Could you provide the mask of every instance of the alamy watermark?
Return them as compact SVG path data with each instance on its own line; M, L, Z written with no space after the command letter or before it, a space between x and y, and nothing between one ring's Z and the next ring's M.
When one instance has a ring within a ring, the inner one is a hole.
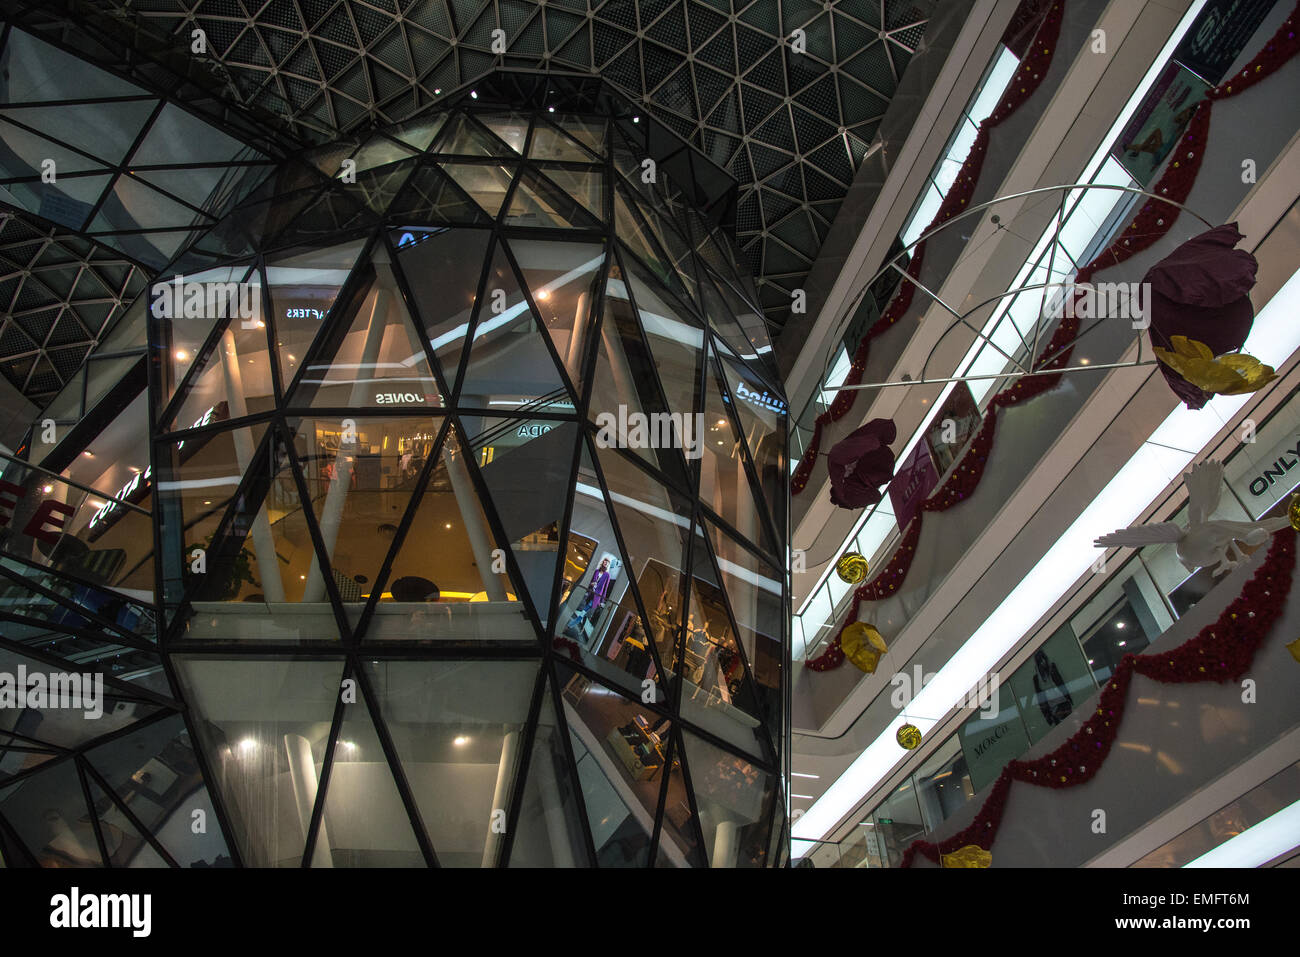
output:
M197 318L214 319L237 318L242 320L245 328L256 327L260 287L254 283L242 282L203 282L185 279L181 274L169 281L157 282L152 285L150 293L152 299L150 310L153 317L166 319Z
M1060 284L1061 296L1053 298L1047 314L1054 319L1064 317L1086 319L1116 318L1131 321L1133 329L1146 329L1150 323L1151 288L1149 283L1137 282L1102 282L1098 283Z
M599 430L595 441L600 448L658 449L681 448L688 460L699 460L703 455L704 413L657 413L629 412L625 405L620 405L617 412L601 412L596 417L595 422Z
M42 672L28 672L26 665L19 665L16 673L0 672L0 709L17 708L82 710L86 719L97 720L103 716L103 675L98 673Z

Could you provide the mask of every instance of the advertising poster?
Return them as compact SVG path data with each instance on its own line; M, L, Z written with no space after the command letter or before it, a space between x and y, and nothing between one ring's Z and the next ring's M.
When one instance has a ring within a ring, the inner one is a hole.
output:
M890 501L899 528L904 530L919 510L921 504L937 485L939 476L926 443L920 441L898 469L888 488Z
M1241 54L1250 38L1256 31L1276 0L1209 0L1200 16L1197 28L1185 38L1174 53L1174 59L1182 63L1210 85L1217 85L1223 80L1234 62Z
M1162 73L1121 135L1114 156L1142 186L1149 185L1156 171L1186 128L1197 106L1211 87L1194 73L1176 62L1171 62Z
M936 414L925 434L925 440L930 449L936 470L941 476L948 471L970 439L981 425L982 417L968 385L963 382L958 382ZM953 428L945 429L945 422L953 422ZM952 441L945 441L946 436Z

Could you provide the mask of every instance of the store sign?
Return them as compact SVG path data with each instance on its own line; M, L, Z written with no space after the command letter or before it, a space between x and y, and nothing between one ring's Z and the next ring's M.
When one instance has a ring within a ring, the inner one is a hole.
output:
M151 465L142 473L138 473L114 496L118 500L134 503L148 492L151 471ZM122 508L120 501L110 500L97 510L88 523L87 529L97 532L101 531L117 518L117 514Z
M373 395L373 405L414 405L437 404L437 397L432 395L409 392L380 392Z
M1292 491L1300 481L1300 429L1294 429L1279 442L1261 453L1256 453L1253 448L1243 448L1226 472L1229 483L1252 516L1257 518Z
M22 531L25 536L50 544L56 544L68 518L75 514L76 508L49 498L41 503ZM26 495L28 489L0 479L0 528L6 527L12 519L19 500Z
M1175 50L1174 57L1210 84L1219 84L1232 64L1240 55L1277 0L1210 0L1198 17L1195 27Z
M977 715L966 722L959 730L959 738L974 788L977 792L995 781L1005 765L1025 752L1031 744L1017 709L1012 705L990 720Z

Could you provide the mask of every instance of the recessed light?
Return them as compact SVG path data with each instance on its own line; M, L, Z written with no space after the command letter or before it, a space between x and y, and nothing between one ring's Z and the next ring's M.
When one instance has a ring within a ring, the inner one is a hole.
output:
M478 98L478 95L476 91L471 91L471 98L476 99Z
M464 735L458 735L453 740L453 744L457 746L463 746L469 743L469 737Z
M86 450L82 453L85 457L92 458L94 457L93 452Z
M48 493L52 492L52 485L45 485L42 489L43 493L49 494Z
M186 360L188 357L188 353L184 350L177 350L174 354L176 359L182 361Z

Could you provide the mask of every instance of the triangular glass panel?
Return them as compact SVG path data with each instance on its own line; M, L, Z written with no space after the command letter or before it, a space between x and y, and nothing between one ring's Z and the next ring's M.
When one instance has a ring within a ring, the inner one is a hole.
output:
M503 823L507 820L538 671L535 661L363 661L380 711L439 864L444 867L490 867L499 864L504 842Z
M395 238L398 246L397 266L405 277L419 315L416 319L417 328L422 327L449 388L454 391L458 382L459 368L478 292L477 277L481 274L491 233L484 230L404 230Z
M31 742L34 747L47 746L62 749L72 749L155 714L160 710L157 704L139 700L115 681L106 681L93 701L89 691L83 691L85 708L70 708L48 700L43 703L33 697L37 685L30 683L26 708L0 708L0 733L9 732ZM0 671L14 676L21 666L31 678L37 675L47 676L54 670L49 663L16 652L8 648L0 648ZM102 670L85 669L99 675L105 674ZM102 712L98 718L88 717L97 711ZM45 687L48 696L50 686L47 679Z
M706 372L706 394L703 447L707 452L701 459L699 500L748 540L758 543L770 554L777 552L765 518L765 506L759 504L747 468L744 445L733 418L736 414L729 396L717 377L715 363L711 361Z
M555 644L608 682L622 687L629 693L640 696L649 690L658 704L666 701L666 689L654 660L658 647L672 643L662 632L671 626L659 621L657 629L642 617L632 582L636 569L620 547L615 522L588 450L584 442L570 523ZM656 586L659 580L652 575L647 581Z
M223 321L224 327L210 351L197 359L184 388L184 398L167 424L169 432L192 428L196 423L216 421L219 417L240 418L275 410L275 398L268 336L264 314L260 276L255 271L239 284L226 311L235 315ZM218 416L218 407L224 407L226 416Z
M293 407L364 409L439 409L446 404L426 356L421 334L412 322L385 251L381 248L361 272L363 277L348 298L347 304L333 316L322 339L311 351L287 404Z
M529 121L528 116L513 112L504 114L490 114L476 113L474 117L507 145L515 154L523 155L528 132Z
M44 764L57 756L57 752L50 750L43 750L27 739L0 732L0 782Z
M697 286L691 249L667 219L658 212L658 207L638 201L637 205L639 210L658 243L658 248L664 251L675 267L683 284L694 294Z
M368 596L389 551L391 535L385 536L385 528L401 524L438 425L423 417L373 417L358 415L344 419L333 417L290 418L287 424L295 437L295 450L303 467L309 500L328 560L328 571L323 573L319 563L312 560L306 573L304 601L325 601L324 576L328 574L344 604L360 604Z
M602 169L573 169L547 165L539 167L545 176L581 204L584 209L598 219L604 220L605 176Z
M198 639L255 639L284 641L334 639L338 633L326 599L327 591L307 522L306 508L300 497L290 463L289 446L277 431L259 452L249 470L253 477L235 501L226 530L206 550L206 570L195 586L191 601L198 614L187 623L187 637ZM310 444L302 435L294 439L301 453L315 452L317 458L304 461L303 468L311 474L310 488L327 495L343 433L342 427L329 434L315 436ZM276 605L286 602L319 603L314 613L301 609L285 614L266 615L265 604ZM255 603L243 611L232 603Z
M701 846L701 839L698 832L698 817L693 811L681 763L682 746L679 739L675 735L672 742L672 760L669 770L669 780L667 798L662 814L662 821L658 847L654 866L658 868L707 867L707 862Z
M99 157L106 163L121 164L158 102L152 99L115 102L74 103L18 108L7 107L0 111L0 115L46 134L86 153Z
M432 152L440 154L479 156L500 156L509 155L510 151L503 142L487 132L475 122L465 115L457 113L448 124Z
M118 177L113 189L109 192L94 219L87 228L88 233L113 232L123 230L154 229L188 226L203 218L198 213L140 182L136 177L123 175Z
M476 164L445 162L440 166L459 186L491 219L495 220L507 195L515 169L515 164L494 163L490 164Z
M416 151L409 148L404 144L377 133L370 138L356 153L352 158L355 165L354 173L360 174L370 170L414 157Z
M360 229L377 220L377 214L363 203L367 194L359 188L362 177L358 175L358 183L350 185L333 185L324 190L295 213L283 230L267 239L267 244L282 246L328 242L342 233ZM372 173L363 176L376 176Z
M170 559L164 566L183 569L184 576L188 578L195 548L209 548L218 525L237 489L242 476L253 463L267 427L266 421L239 428L179 437L171 447L171 459L162 472L166 477L161 484L160 507L170 517L163 530L163 550ZM179 595L179 589L165 586L169 609ZM213 421L224 418L226 408L214 409ZM172 531L173 524L181 530L178 538Z
M572 408L573 400L551 356L549 344L522 293L519 282L499 241L487 277L485 291L486 306L480 304L471 342L468 364L457 402L460 406L499 410L518 408L561 410Z
M732 620L702 533L697 525L692 562L693 573L688 582L688 616L680 663L685 682L679 713L683 721L706 730L746 752L761 758L769 755L760 721L764 714L761 701L746 668L736 636L737 630Z
M727 752L683 729L681 732L710 868L765 867L768 855L767 830L777 792L777 777L745 759Z
M343 661L217 658L176 656L172 659L187 702L197 717L195 731L213 777L208 783L219 795L245 867L300 867L316 799L327 741L343 678Z
M426 164L420 166L407 182L403 190L393 201L389 208L389 216L411 226L465 224L489 224L493 221L460 187L436 166ZM404 237L409 234L414 242L419 237L419 231L406 232L398 229L395 233L394 244L400 247L406 245Z
M356 867L417 868L427 866L362 693L355 703L346 704L328 779L322 818L309 859L312 867Z
M232 858L221 829L210 825L217 819L211 796L206 786L201 785L186 797L179 809L169 808L169 813L154 832L155 839L182 868L232 867ZM167 867L163 858L151 846L141 848L131 863L132 867ZM210 826L196 835L193 829L196 812L201 812Z
M727 314L738 325L748 344L748 349L737 353L741 358L753 363L759 373L772 382L779 382L780 378L775 366L772 349L765 320L760 310L744 301L727 283L721 282L717 285L727 306ZM728 340L738 350L743 348L739 343Z
M604 120L572 115L557 114L550 117L558 126L598 156L602 156L605 152L606 124Z
M206 797L203 778L189 733L181 716L175 715L143 726L127 735L91 749L86 755L88 762L147 829L185 866L198 859L214 858L228 853L218 827L211 828L217 835L195 834L192 829L192 808L198 806L195 793L196 787ZM139 848L140 854L148 858L153 849ZM139 866L139 861L132 859L130 866Z
M390 572L382 584L373 613L362 635L365 640L405 640L440 644L480 642L496 647L513 641L535 647L536 631L523 614L516 586L498 549L502 547L482 508L459 441L453 427L439 450L434 447L434 434L414 435L402 449L403 470L420 475L431 455L437 459L408 528L392 556ZM399 515L378 526L378 536L386 543L396 534Z
M470 454L487 488L497 520L513 552L516 563L543 627L547 626L560 554L560 528L571 487L571 470L579 430L576 422L517 418L504 419L461 414Z
M174 275L154 284L141 298L150 312L158 311L157 334L167 359L162 365L163 378L162 399L164 404L170 399L195 360L213 328L225 315L231 301L230 291L234 290L234 303L239 304L239 290L250 271L248 264L234 264L187 275ZM212 290L212 309L207 308L207 290ZM176 303L178 289L181 302Z
M590 153L565 133L540 119L535 125L528 152L531 159L545 161L596 162L599 156Z
M107 866L118 867L131 867L142 851L156 852L117 804L91 777L87 774L87 788L90 794L90 800L108 856Z
M429 116L417 118L397 125L388 130L393 137L420 152L426 151L447 119L447 113L436 113Z
M604 262L605 248L601 244L515 239L510 240L510 246L556 354L560 356L571 381L580 392L592 321L591 316L595 281Z
M540 868L572 868L590 865L583 829L578 786L569 762L567 743L558 722L555 702L548 682L543 695L518 821L515 827L509 859L509 867Z
M225 170L220 167L146 171L137 175L139 179L163 190L175 197L201 209L208 209L208 201L222 181Z
M647 710L561 663L556 665L562 702L598 867L647 867L651 837L658 806L671 722L665 715Z
M602 228L600 222L588 212L578 200L534 170L525 168L511 198L509 208L504 218L506 225L548 228L567 228L571 227L594 230Z
M649 631L664 669L671 669L683 624L682 593L685 547L690 526L689 505L683 497L669 490L616 450L597 448L596 454L606 498L621 533L631 576L649 617Z
M779 718L781 711L781 671L784 666L781 574L726 533L707 522L708 537L721 574L721 584L728 597L738 635L751 671L761 708L775 739L779 741Z
M52 765L21 781L0 789L0 814L42 868L98 868L104 865L76 766L72 758Z
M785 528L787 497L784 486L786 471L786 438L788 423L787 403L759 378L737 363L723 356L721 364L747 444L774 527L779 530Z
M647 266L658 281L666 284L678 296L686 295L679 273L650 237L649 229L633 212L620 191L616 189L614 199L617 237Z
M0 175L9 180L41 175L43 161L48 159L53 161L58 174L67 174L97 170L109 171L104 165L75 151L4 120L0 120L0 135L8 148L6 156L0 159ZM22 190L23 184L12 183L10 189Z
M700 391L700 364L703 353L703 329L698 320L655 282L642 265L630 257L625 257L624 284L609 283L607 295L627 295L625 286L630 286L644 334L656 363L669 411L685 415L701 412Z
M323 325L351 272L364 245L364 239L322 249L304 249L271 258L266 262L266 274L270 297L273 328L282 382L286 389L300 369L300 364Z
M357 174L355 183L348 187L350 195L376 214L386 215L399 192L418 165L414 159L391 164Z
M639 322L624 289L622 299L618 294L623 279L618 269L610 267L595 368L588 403L588 415L598 430L597 441L602 447L616 447L629 450L650 464L666 472L684 486L687 482L685 453L697 457L700 438L697 432L698 416L670 413L658 384L657 359L641 335Z

